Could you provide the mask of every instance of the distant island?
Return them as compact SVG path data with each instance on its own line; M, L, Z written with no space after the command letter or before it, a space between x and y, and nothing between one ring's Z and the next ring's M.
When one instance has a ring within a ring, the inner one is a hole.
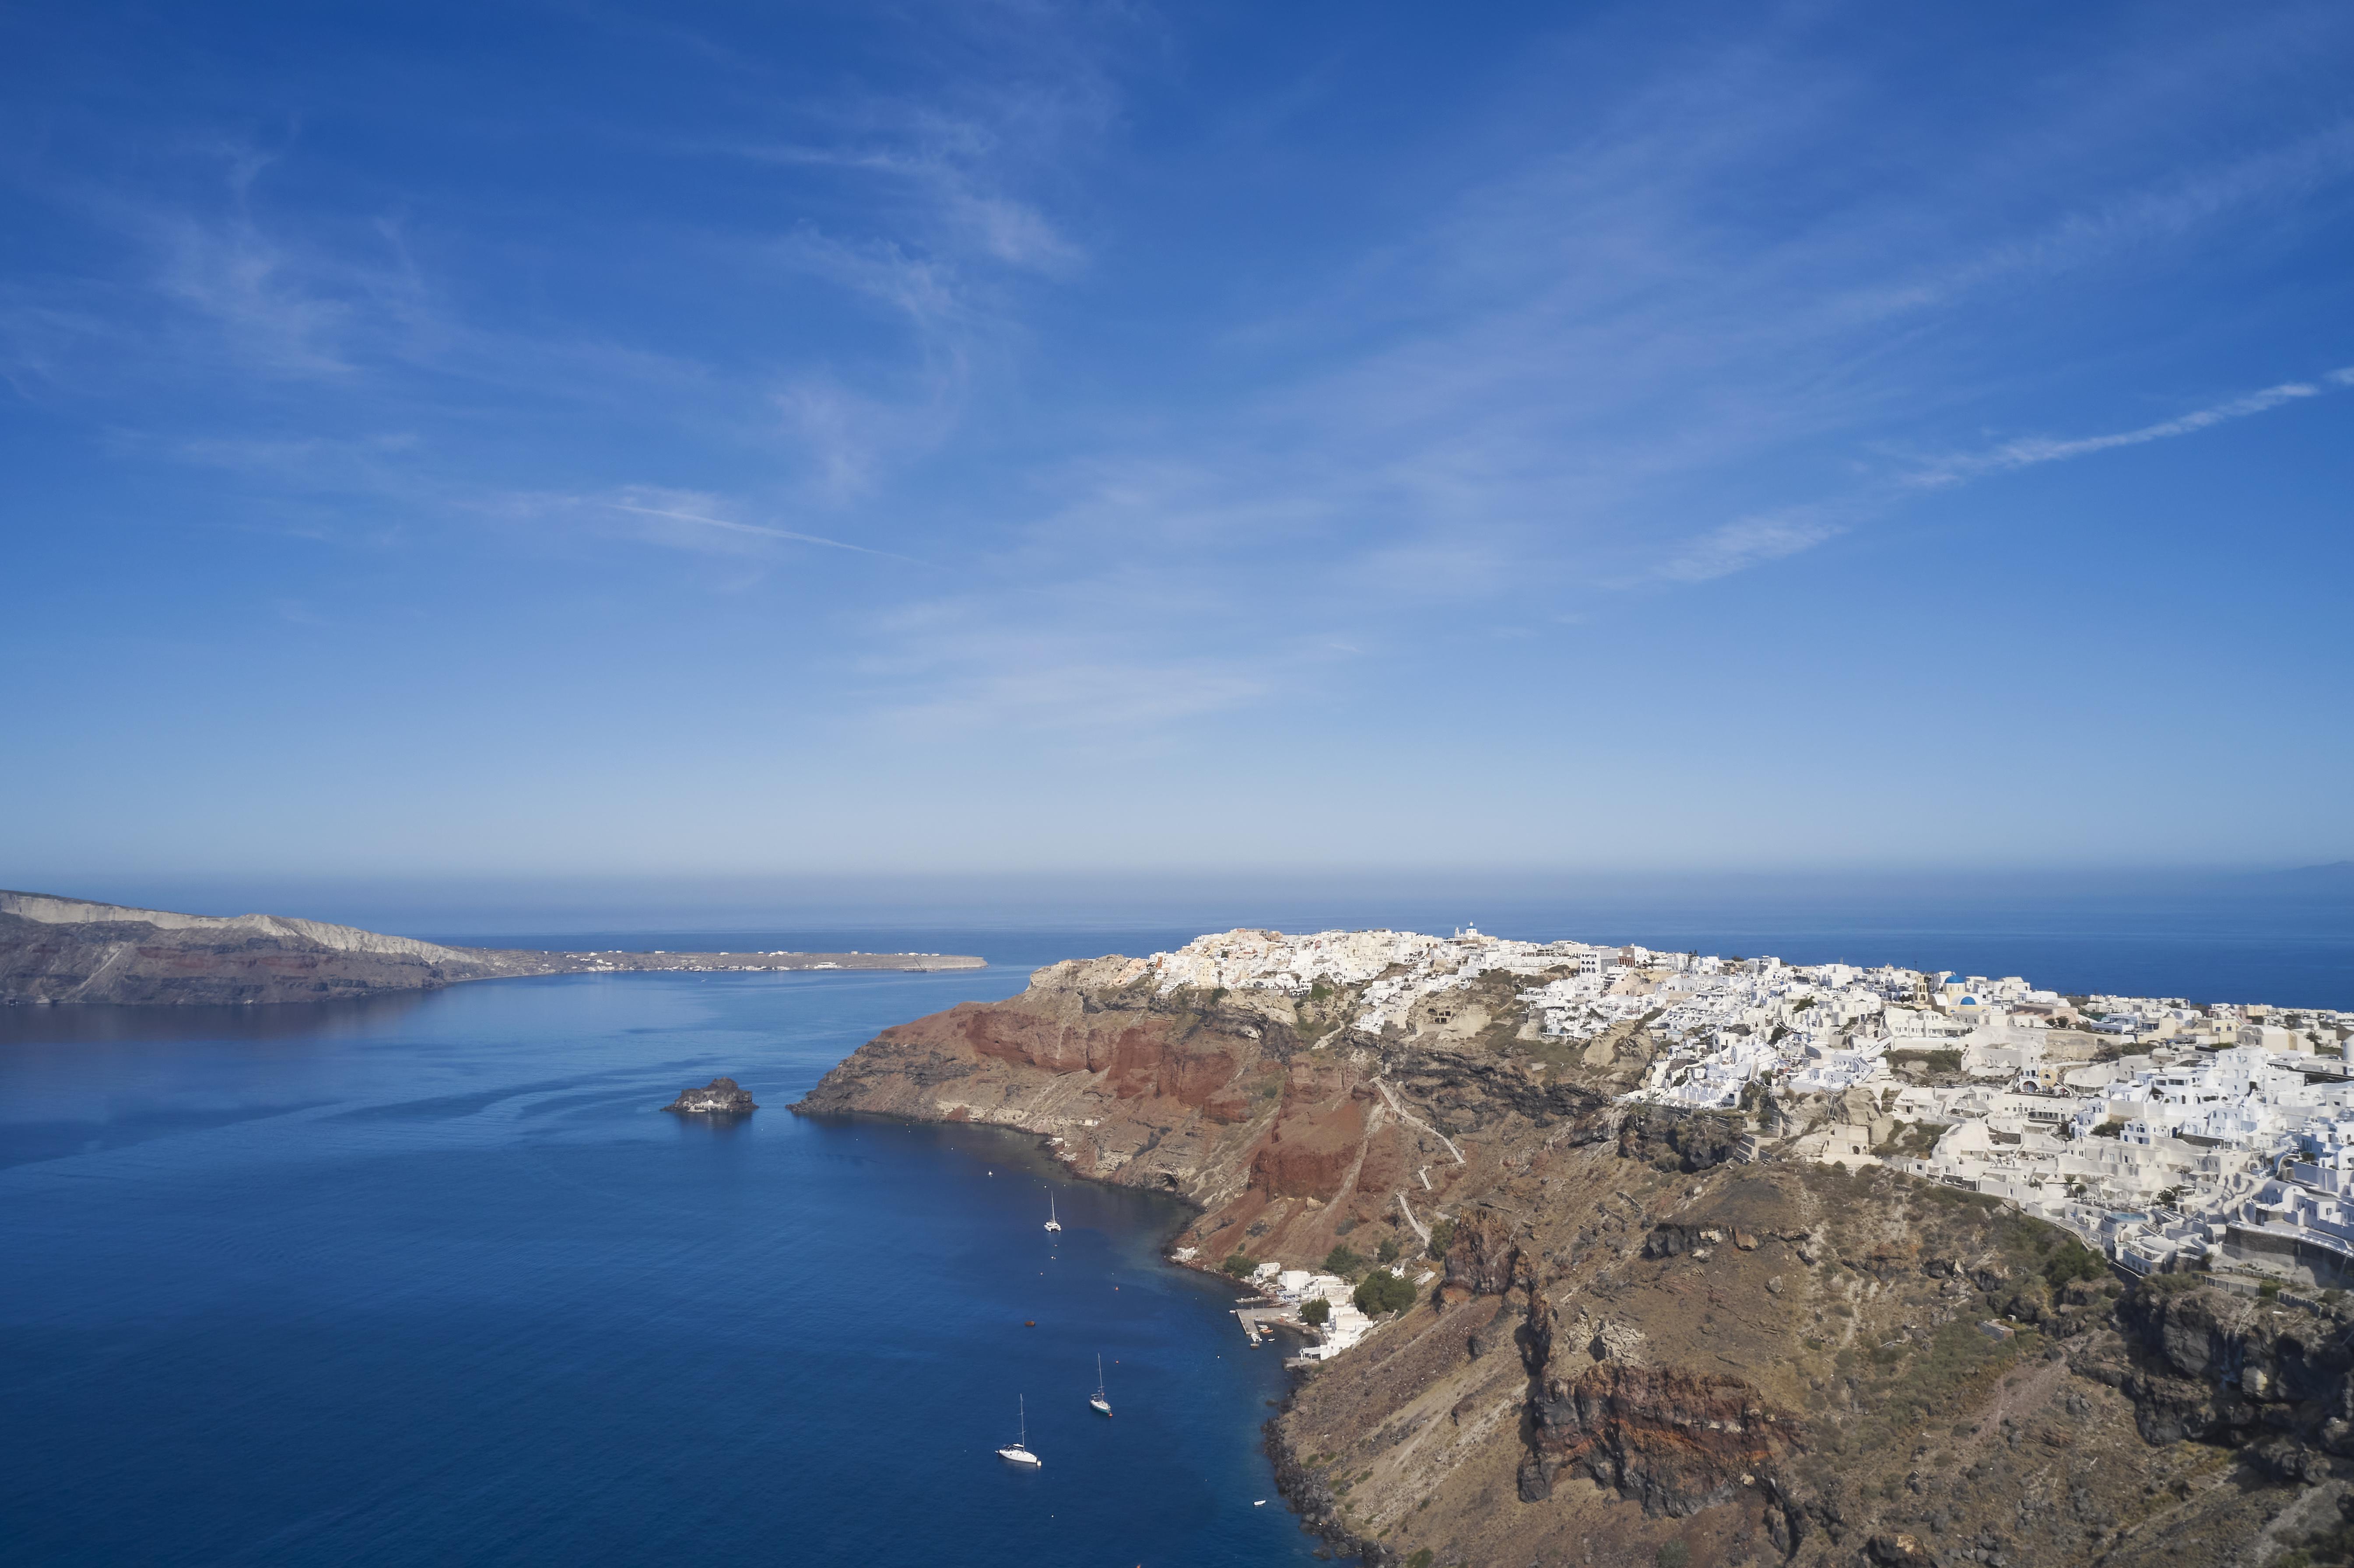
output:
M345 999L432 989L467 980L545 975L650 970L960 969L986 967L981 957L921 953L553 951L460 948L298 918L260 914L211 916L123 906L40 894L0 891L0 1004L253 1004Z

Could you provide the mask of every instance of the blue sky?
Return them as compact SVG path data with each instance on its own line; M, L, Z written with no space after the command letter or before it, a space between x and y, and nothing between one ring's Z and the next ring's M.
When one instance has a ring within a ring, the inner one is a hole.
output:
M41 885L114 871L414 874L1442 866L1688 867L2297 863L2354 856L2354 12L2335 5L1359 6L501 5L20 6L0 10L0 647L13 679L0 799L1 883Z

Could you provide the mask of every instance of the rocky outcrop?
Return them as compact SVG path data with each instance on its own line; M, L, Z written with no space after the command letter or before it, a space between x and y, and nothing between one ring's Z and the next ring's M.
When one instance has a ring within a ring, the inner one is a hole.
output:
M433 989L465 980L534 975L665 969L941 969L980 967L981 959L952 955L807 954L571 953L458 948L315 921L265 915L207 916L100 904L44 895L0 892L0 1003L246 1004L336 1000Z
M1725 1162L1734 1157L1744 1130L1736 1120L1719 1115L1681 1112L1660 1107L1638 1107L1626 1113L1619 1126L1619 1146L1622 1156L1647 1161L1663 1169L1694 1173Z
M1639 1503L1649 1514L1684 1517L1723 1500L1777 1470L1783 1458L1801 1446L1800 1425L1793 1416L1769 1408L1758 1389L1738 1377L1672 1368L1649 1368L1604 1363L1568 1378L1549 1377L1533 1408L1532 1455L1521 1469L1521 1494L1526 1501L1549 1497L1553 1474L1571 1467Z
M685 1090L672 1103L664 1107L665 1111L686 1114L733 1116L747 1114L758 1108L748 1092L742 1089L732 1077L718 1076L706 1086Z
M1458 1218L1444 1259L1444 1277L1440 1287L1443 1298L1464 1299L1476 1295L1501 1295L1518 1286L1524 1287L1532 1283L1529 1263L1520 1245L1520 1226L1512 1217L1496 1208L1479 1205Z
M2080 1369L2115 1386L2133 1400L2139 1429L2150 1443L2196 1441L2266 1445L2264 1462L2275 1472L2305 1473L2303 1448L2354 1458L2354 1310L2323 1312L2243 1297L2203 1283L2195 1276L2160 1276L2125 1296L2115 1313L2118 1332L2093 1341L2078 1358Z

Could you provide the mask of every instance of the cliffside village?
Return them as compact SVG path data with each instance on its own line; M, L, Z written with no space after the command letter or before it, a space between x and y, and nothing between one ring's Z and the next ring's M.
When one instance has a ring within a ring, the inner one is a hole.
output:
M1317 1043L1447 1027L1473 982L1500 971L1523 980L1522 1040L1603 1047L1642 1030L1656 1046L1641 1086L1624 1098L1744 1116L1750 1158L1778 1143L1792 1156L1853 1166L1882 1163L1933 1181L1996 1195L2072 1232L2134 1273L2207 1268L2327 1287L2354 1282L2354 1012L2108 995L2062 996L2022 980L1616 948L1501 940L1468 928L1448 938L1380 930L1293 937L1246 929L1206 938L1148 961L1158 990L1256 987L1305 998L1348 987L1363 999L1351 1028ZM1336 1315L1319 1354L1336 1353L1365 1330L1341 1319L1347 1287L1333 1276L1273 1274L1259 1282L1283 1301L1332 1298Z

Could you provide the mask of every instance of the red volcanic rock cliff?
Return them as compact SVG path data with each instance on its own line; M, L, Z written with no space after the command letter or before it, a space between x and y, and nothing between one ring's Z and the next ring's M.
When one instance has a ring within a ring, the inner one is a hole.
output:
M1759 1391L1741 1378L1719 1373L1606 1363L1588 1368L1570 1379L1548 1378L1543 1398L1533 1403L1535 1456L1522 1470L1522 1495L1532 1499L1549 1494L1553 1472L1571 1466L1640 1502L1648 1513L1683 1517L1732 1497L1736 1489L1776 1470L1782 1459L1800 1446L1800 1425L1793 1417L1767 1407Z
M1335 1033L1312 1002L1271 992L1155 992L1140 962L1115 958L1048 966L1022 995L999 1003L970 1003L885 1031L833 1070L794 1108L807 1113L875 1113L930 1120L980 1121L1037 1132L1076 1174L1183 1195L1206 1212L1182 1241L1280 1259L1320 1259L1352 1222L1397 1218L1418 1203L1437 1204L1468 1168L1435 1133L1395 1110L1374 1084L1389 1064L1373 1044Z

